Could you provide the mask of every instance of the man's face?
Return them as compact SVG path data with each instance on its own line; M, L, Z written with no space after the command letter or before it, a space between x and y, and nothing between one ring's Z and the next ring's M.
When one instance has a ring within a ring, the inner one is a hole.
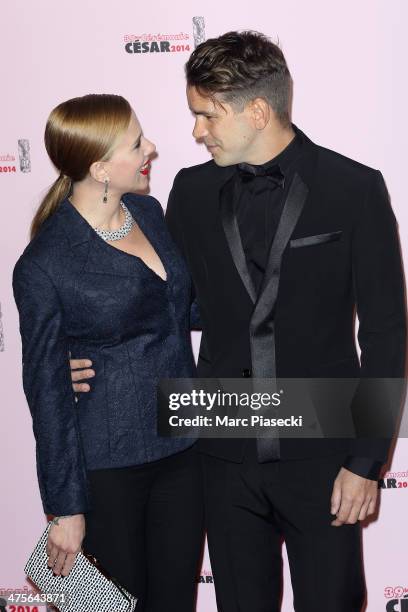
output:
M201 95L194 86L187 87L187 96L189 107L195 117L195 124L192 136L199 142L203 142L211 154L216 164L220 166L227 166L248 161L252 158L253 151L256 146L257 131L254 125L249 105L246 106L242 112L238 112L228 103L217 104L210 98Z

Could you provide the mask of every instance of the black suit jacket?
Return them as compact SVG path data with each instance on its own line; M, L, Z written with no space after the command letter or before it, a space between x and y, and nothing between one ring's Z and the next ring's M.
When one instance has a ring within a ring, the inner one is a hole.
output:
M202 322L203 333L198 364L199 377L240 377L251 372L254 377L355 377L363 379L379 377L403 378L406 330L403 276L396 222L381 173L332 151L316 145L303 135L305 142L271 250L263 285L257 297L249 275L234 213L236 167L218 167L213 161L180 171L175 179L168 203L166 218L173 237L187 261L193 279ZM353 457L354 466L365 459L384 463L391 439L332 439L281 439L281 459L321 455L343 451ZM206 439L199 442L201 451L234 461L242 461L245 441L234 439ZM361 361L357 355L354 337L354 319L356 309L360 323L358 337L361 353ZM360 394L357 390L354 412L368 409L358 399ZM379 403L369 408L375 411L383 409Z

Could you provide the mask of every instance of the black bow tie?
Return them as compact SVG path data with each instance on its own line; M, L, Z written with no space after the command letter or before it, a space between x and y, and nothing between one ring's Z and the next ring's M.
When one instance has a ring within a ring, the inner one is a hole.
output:
M259 177L265 177L272 183L271 188L279 187L284 188L285 178L278 164L273 165L268 168L261 166L252 165L247 163L240 163L238 166L238 173L244 183L250 182Z

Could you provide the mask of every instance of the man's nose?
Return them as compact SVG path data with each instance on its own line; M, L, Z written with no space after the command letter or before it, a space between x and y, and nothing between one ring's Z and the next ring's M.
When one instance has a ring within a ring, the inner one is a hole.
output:
M196 119L194 127L192 134L195 139L198 140L202 140L208 133L208 131L200 117Z

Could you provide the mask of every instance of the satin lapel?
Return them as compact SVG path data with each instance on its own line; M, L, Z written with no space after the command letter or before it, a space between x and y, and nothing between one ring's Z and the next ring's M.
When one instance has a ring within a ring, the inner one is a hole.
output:
M271 248L263 282L250 324L250 332L253 376L263 378L275 378L276 374L274 333L274 312L278 291L282 256L302 212L309 190L307 186L297 172L294 177L287 196L279 224Z
M221 188L220 193L220 211L221 219L224 231L233 260L242 281L254 305L256 301L256 291L249 273L239 231L238 224L235 213L235 205L238 197L236 176L233 174Z
M275 343L275 309L279 286L282 256L285 249L304 208L306 200L313 183L315 173L316 149L309 139L303 134L305 150L289 190L278 227L272 244L262 285L250 324L250 341L253 384L253 388L257 388L257 378L263 378L274 379L275 383L277 374ZM271 437L261 437L257 439L257 454L259 462L266 462L280 459L280 446L279 433L276 428Z

